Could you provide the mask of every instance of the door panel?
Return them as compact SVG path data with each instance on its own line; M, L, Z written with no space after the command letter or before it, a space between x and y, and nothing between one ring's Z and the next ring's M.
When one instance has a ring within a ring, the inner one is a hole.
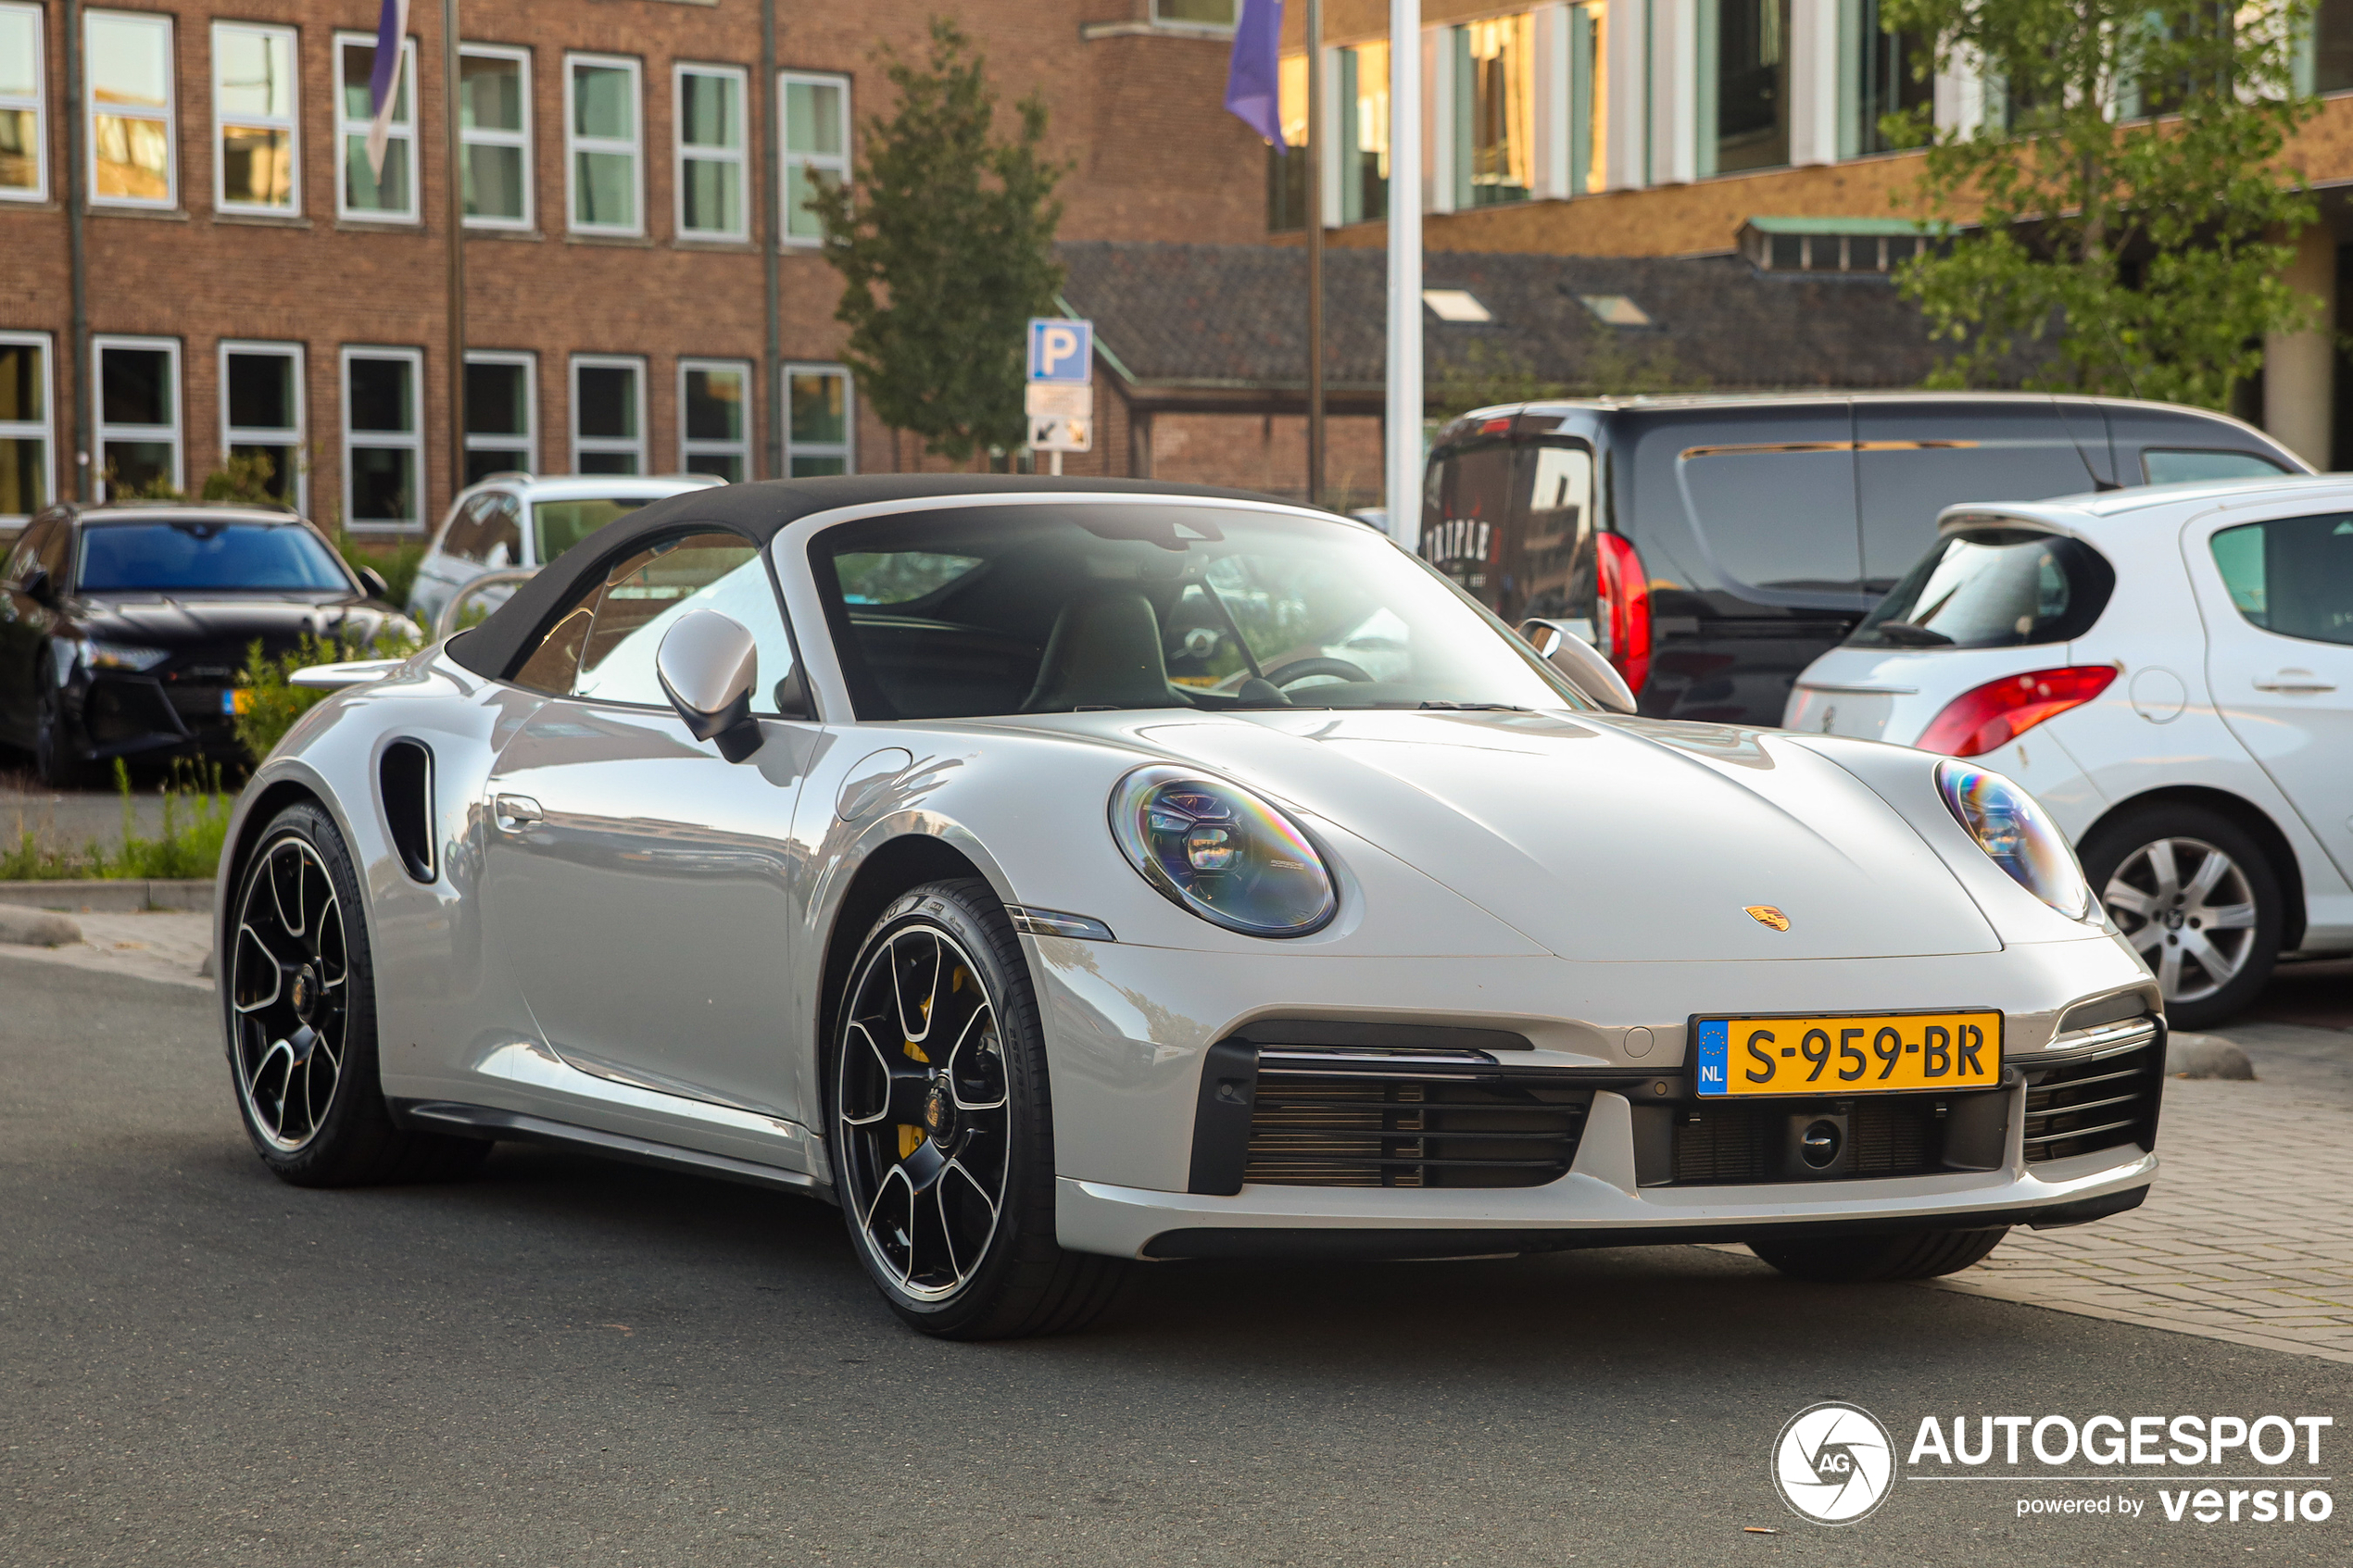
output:
M2233 735L2262 766L2345 875L2353 879L2353 512L2239 523L2227 518L2195 521L2183 533L2183 552L2208 629L2208 682L2218 709Z

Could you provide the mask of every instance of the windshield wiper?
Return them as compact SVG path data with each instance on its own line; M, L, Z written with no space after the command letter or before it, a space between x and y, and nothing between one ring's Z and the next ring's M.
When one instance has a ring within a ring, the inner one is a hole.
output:
M1955 640L1947 635L1908 621L1893 620L1881 622L1869 630L1896 646L1919 647L1951 646Z

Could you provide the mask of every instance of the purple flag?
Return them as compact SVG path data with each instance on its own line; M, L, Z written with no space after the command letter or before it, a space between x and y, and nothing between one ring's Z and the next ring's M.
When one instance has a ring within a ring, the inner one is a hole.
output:
M1242 0L1232 48L1225 107L1269 142L1280 146L1284 140L1280 118L1278 54L1281 25L1281 0Z
M390 123L398 101L397 93L410 0L382 0L377 40L370 82L371 123L366 144L371 173L381 180Z

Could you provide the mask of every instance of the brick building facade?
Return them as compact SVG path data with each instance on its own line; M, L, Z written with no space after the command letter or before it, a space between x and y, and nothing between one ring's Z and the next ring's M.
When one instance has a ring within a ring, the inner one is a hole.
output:
M377 182L362 150L377 11L372 0L214 0L214 5L0 0L0 529L44 499L104 481L162 480L193 492L233 449L271 456L313 516L362 530L430 526L454 492L448 295L450 229L443 6L414 0L409 103ZM764 238L780 183L845 168L860 154L858 123L888 107L876 45L919 53L936 0L881 0L846 11L772 0L461 0L467 467L741 473L889 468L893 448L839 372L838 282L784 203L774 355L768 353ZM1227 34L1167 16L1200 8L1169 0L977 0L954 9L1006 106L1035 89L1050 105L1050 152L1067 161L1065 238L1250 241L1265 237L1264 145L1221 107ZM76 363L68 132L80 132L88 359ZM775 120L763 69L763 10L774 6ZM78 29L87 44L80 98L69 87L67 42Z

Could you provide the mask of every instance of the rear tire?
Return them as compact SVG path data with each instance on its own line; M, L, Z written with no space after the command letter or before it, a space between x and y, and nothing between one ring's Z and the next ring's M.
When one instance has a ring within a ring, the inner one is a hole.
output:
M394 1124L381 1087L371 960L358 878L341 834L323 809L307 802L288 807L273 819L238 880L233 930L221 992L233 1083L242 1119L257 1152L273 1173L293 1185L328 1187L456 1179L471 1172L489 1153L490 1141L403 1131Z
M892 1311L913 1329L943 1338L976 1340L1067 1332L1084 1326L1109 1306L1126 1272L1124 1260L1063 1251L1055 1239L1054 1159L1046 1053L1026 964L1008 916L985 881L972 878L926 884L887 907L852 961L837 1010L827 1098L839 1197L854 1250Z
M2220 1022L2243 1010L2269 982L2281 947L2285 910L2279 880L2267 855L2250 834L2225 815L2196 805L2159 804L2130 811L2089 834L2081 852L2085 875L2105 909L2161 982L2168 1021L2175 1027L2196 1030Z
M1953 1273L1980 1262L2007 1236L2007 1227L1979 1230L1919 1230L1875 1237L1770 1240L1754 1238L1747 1243L1753 1253L1782 1273L1810 1282L1846 1284L1924 1279Z

